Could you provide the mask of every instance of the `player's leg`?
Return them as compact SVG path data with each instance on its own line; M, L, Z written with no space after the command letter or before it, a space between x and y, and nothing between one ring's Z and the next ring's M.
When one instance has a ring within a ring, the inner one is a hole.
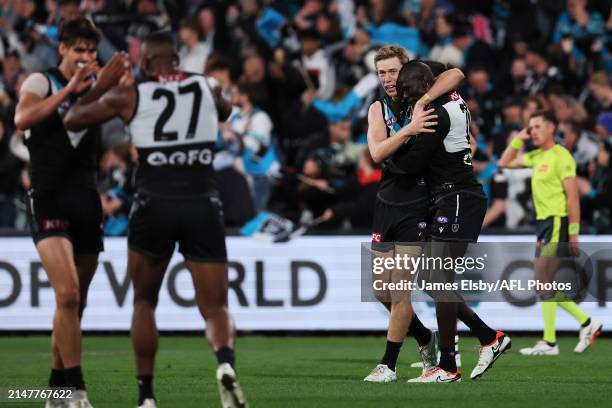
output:
M394 366L405 333L399 343L390 341L387 337L385 354L376 366L364 379L364 381L381 383L392 382L397 380ZM380 281L380 283L374 285L373 292L376 299L392 314L393 309L393 305L389 288L382 285L388 285L391 281L392 270L385 268L380 272L376 271L374 267L372 269L372 282ZM372 242L371 250L372 266L378 263L377 259L383 260L394 257L393 243L388 242ZM388 364L393 365L393 369L389 367ZM382 266L385 261L380 261ZM389 325L392 324L390 319Z
M74 387L78 390L85 390L80 364L81 348L81 336L79 315L80 291L78 275L73 258L73 250L71 242L66 237L51 236L38 241L37 248L43 266L55 293L56 309L54 316L52 340L59 354L59 358L53 357L53 365L58 369L63 367L66 386Z
M155 258L129 248L128 253L128 272L134 286L134 299L131 332L131 336L134 352L139 392L138 405L142 406L146 400L155 400L153 389L153 375L155 358L158 347L158 334L155 319L155 309L157 305L159 292L170 257Z
M247 401L238 381L235 370L235 346L236 330L228 310L228 268L226 262L201 262L186 260L186 264L191 273L195 289L197 306L206 323L206 336L209 343L218 360L217 379L222 403L224 408L231 407L247 407Z
M241 408L249 406L238 381L234 367L234 347L236 334L234 325L228 310L228 272L222 204L217 197L200 197L183 201L180 219L179 250L185 258L187 267L191 273L195 289L197 304L200 312L206 321L206 337L219 362L216 377L221 401L224 408Z

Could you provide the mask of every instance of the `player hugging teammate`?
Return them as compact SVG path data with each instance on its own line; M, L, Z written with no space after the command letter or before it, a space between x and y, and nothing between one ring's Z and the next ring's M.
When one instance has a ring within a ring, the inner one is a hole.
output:
M418 118L424 104L432 122L423 125L429 129L416 136L408 138L405 124L400 121L385 121L397 125L396 134L388 134L387 144L399 134L405 137L385 158L385 172L405 185L423 178L424 197L421 212L416 207L407 210L401 218L398 212L397 218L419 226L425 223L432 242L428 247L431 251L428 255L439 257L463 257L469 242L475 242L478 238L486 209L486 201L481 187L477 182L472 169L469 129L470 116L466 105L458 93L447 89L442 95L431 92L435 77L430 64L438 73L442 70L438 64L412 61L404 64L396 77L394 101L399 108L397 115L402 119L411 113L413 119ZM439 333L440 360L430 357L432 363L425 366L421 376L409 382L435 383L461 381L461 374L455 362L455 341L457 318L461 319L479 339L481 345L478 362L470 377L474 379L483 375L502 354L510 348L510 339L502 332L491 329L466 304L459 294L453 291L435 291L431 293L435 302ZM422 279L432 282L454 282L455 271L418 271ZM379 241L422 241L425 230L419 235L406 238L389 235ZM379 233L378 229L377 212L374 223L374 231ZM423 220L409 219L417 213ZM374 118L369 116L369 126L374 126ZM419 345L427 349L432 350L432 345ZM381 191L386 186L381 181Z

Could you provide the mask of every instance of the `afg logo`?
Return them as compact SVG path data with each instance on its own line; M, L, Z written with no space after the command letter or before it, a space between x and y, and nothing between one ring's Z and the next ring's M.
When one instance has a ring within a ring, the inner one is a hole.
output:
M379 233L372 233L372 242L376 243L380 243L382 240L382 235Z
M395 117L391 117L386 119L386 125L389 127L393 126L396 122L396 118Z
M438 216L436 220L437 220L437 222L441 224L445 224L448 223L448 218L445 216Z
M541 172L545 173L546 172L549 170L549 166L546 164L540 164L538 167L538 171Z

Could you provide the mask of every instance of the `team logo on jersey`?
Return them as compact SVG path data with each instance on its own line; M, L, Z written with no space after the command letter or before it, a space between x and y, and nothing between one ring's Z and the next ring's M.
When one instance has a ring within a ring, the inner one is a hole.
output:
M465 165L472 166L472 157L471 152L467 152L469 153L466 153L463 159Z
M538 171L541 172L545 173L546 172L549 170L549 166L546 164L540 164L538 167Z
M445 216L438 216L436 220L437 220L437 222L441 224L445 224L448 223L448 218Z
M458 233L459 228L459 224L452 224L452 232L456 233L457 231Z
M210 165L213 160L213 152L209 149L191 149L186 151L175 151L168 155L160 151L154 151L147 156L147 163L152 166L162 166L166 165L177 166L190 166L194 164Z
M382 240L382 235L379 233L372 233L372 242L376 243L380 243Z
M45 219L41 221L42 230L45 231L60 230L64 230L68 228L69 227L69 223L67 221L59 219Z
M455 91L454 92L450 94L450 99L454 101L460 100L461 98L459 94Z
M427 226L427 223L425 222L419 222L417 225L417 226L420 230L424 230Z
M396 118L395 117L391 117L386 119L386 125L389 127L393 126L396 122Z

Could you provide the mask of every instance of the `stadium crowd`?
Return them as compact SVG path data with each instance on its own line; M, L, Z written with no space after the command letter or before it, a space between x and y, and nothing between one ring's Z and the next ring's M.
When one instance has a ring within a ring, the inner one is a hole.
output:
M137 78L141 39L153 30L172 30L180 50L182 70L214 76L235 108L230 120L221 126L214 165L228 227L239 227L265 209L296 221L304 209L328 220L321 228L336 231L369 231L380 168L366 152L367 111L370 103L381 96L373 62L374 53L382 44L399 44L408 50L411 58L433 59L463 70L466 78L460 92L471 109L471 132L478 145L473 164L489 198L484 231L527 231L533 227L534 217L529 184L530 170L510 172L497 169L497 158L535 110L550 109L559 121L557 140L568 148L576 160L584 233L612 233L611 151L612 147L612 15L609 2L592 0L543 1L517 0L293 0L281 1L259 0L215 1L205 0L0 0L0 228L26 230L25 203L28 187L28 156L23 134L15 130L13 121L20 85L29 73L48 69L58 64L57 37L59 22L82 15L90 17L104 34L97 53L102 65L118 50L127 50ZM107 235L125 235L130 205L130 182L136 158L123 123L113 120L103 126L99 166L99 185Z

